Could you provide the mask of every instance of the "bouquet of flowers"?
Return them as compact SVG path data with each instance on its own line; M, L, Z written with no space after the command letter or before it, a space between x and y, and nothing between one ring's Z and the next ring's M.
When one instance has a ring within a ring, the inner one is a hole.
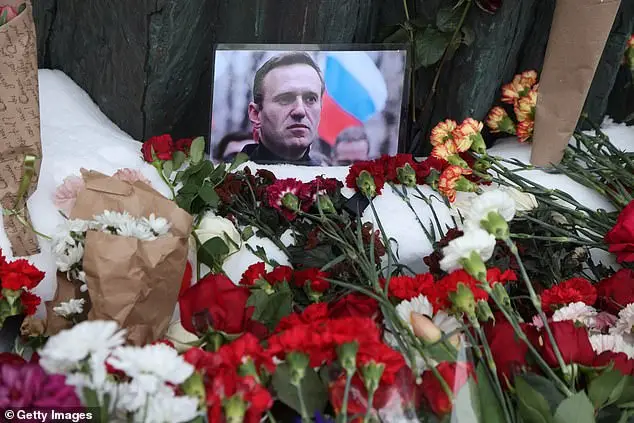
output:
M41 282L44 277L44 273L39 270L25 259L7 261L0 250L0 285L1 289L0 302L0 328L3 325L6 319L12 316L23 315L33 315L42 299L31 291Z

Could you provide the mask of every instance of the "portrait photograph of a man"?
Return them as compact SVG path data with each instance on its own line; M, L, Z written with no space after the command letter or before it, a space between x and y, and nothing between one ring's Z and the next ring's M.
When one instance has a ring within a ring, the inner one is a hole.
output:
M373 159L383 154L396 154L398 150L406 65L406 50L351 51L341 50L268 50L244 48L239 49L218 47L215 54L210 143L211 159L218 162L229 161L240 152L246 153L251 161L262 164L276 164L285 163L306 166L345 166L361 160Z

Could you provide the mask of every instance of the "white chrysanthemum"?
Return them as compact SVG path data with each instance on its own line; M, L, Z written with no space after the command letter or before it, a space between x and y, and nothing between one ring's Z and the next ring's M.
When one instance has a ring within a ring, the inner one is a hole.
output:
M120 236L136 238L143 241L150 241L156 239L156 237L151 231L149 227L136 221L127 221L123 222L116 227L116 234Z
M575 302L559 309L555 311L552 318L556 322L569 320L575 322L581 323L588 327L593 327L594 325L597 314L597 310L590 306L582 302Z
M104 355L110 350L123 344L125 340L126 330L120 330L117 323L113 321L106 321L96 320L82 322L67 330L62 331L50 338L40 352L40 363L45 370L50 373L63 373L75 367L77 363L92 354Z
M594 351L598 354L606 351L619 352L625 353L630 359L634 359L634 345L626 341L622 335L616 334L597 334L588 336Z
M194 397L184 396L175 396L172 390L167 390L156 395L148 397L147 407L140 409L135 417L135 421L146 423L182 423L191 421L199 415L198 409L198 399Z
M68 245L64 252L59 255L57 246L54 251L56 265L59 271L64 272L70 271L72 267L79 263L83 260L84 250L82 243L78 243L73 246Z
M487 219L490 212L498 213L507 222L512 220L515 215L516 209L515 203L508 193L500 190L488 191L474 198L471 203L469 208L465 212L466 215L464 225L467 230L475 229L481 227L481 221Z
M70 299L69 301L60 303L60 304L52 309L57 314L63 317L68 317L75 314L80 314L83 312L83 308L85 301L84 299Z
M146 391L150 393L156 391L160 385L166 383L178 384L182 383L192 374L194 370L193 366L185 361L174 348L164 344L157 344L140 347L125 346L115 349L107 361L113 367L124 372L128 376L139 382Z
M156 217L153 213L147 218L142 218L143 221L150 229L156 236L160 236L164 235L168 233L171 225L166 218L160 217Z
M610 329L610 333L614 334L627 335L633 335L634 317L634 303L631 303L621 310L618 315L618 319L615 324L613 328Z
M496 243L495 237L483 229L477 228L464 233L464 235L451 241L442 251L443 257L440 261L440 268L446 272L451 272L463 268L460 262L463 258L468 259L474 251L481 257L484 262L490 259L493 253Z
M102 229L111 228L115 228L127 222L134 220L134 218L127 212L122 213L115 211L105 210L102 214L94 216L94 221L101 225Z

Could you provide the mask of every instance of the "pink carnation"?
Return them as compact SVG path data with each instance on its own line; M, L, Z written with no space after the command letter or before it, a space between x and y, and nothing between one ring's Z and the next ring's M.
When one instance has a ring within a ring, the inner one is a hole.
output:
M82 178L75 175L65 178L62 184L56 189L53 201L55 206L62 211L69 216L76 202L77 194L85 188L85 184Z
M151 186L151 182L146 178L140 170L136 169L126 168L122 168L124 169L120 169L115 173L112 176L128 183L133 184L138 181L142 182Z

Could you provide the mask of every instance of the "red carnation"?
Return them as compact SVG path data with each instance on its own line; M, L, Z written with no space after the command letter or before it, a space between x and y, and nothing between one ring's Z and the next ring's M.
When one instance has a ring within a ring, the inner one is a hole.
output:
M146 162L151 163L154 161L153 152L157 159L165 161L171 160L174 150L174 144L171 135L165 133L164 135L156 136L150 138L143 143L141 150L143 154L143 157Z
M361 189L358 184L357 180L362 172L365 171L372 177L373 181L375 195L380 195L385 183L384 166L378 161L359 161L352 165L346 178L346 186L354 189L358 191Z
M447 415L452 409L452 403L443 389L440 382L430 370L423 372L421 390L429 406L434 413L439 416ZM449 387L452 391L454 395L458 393L462 387L467 383L469 376L475 377L475 373L471 363L457 362L452 363L446 362L441 362L436 368Z
M293 269L288 266L277 266L270 272L265 275L266 281L271 285L275 285L279 283L287 282L290 283L293 277Z
M36 311L41 302L41 298L38 296L28 291L22 291L20 295L20 301L22 305L24 313L27 315L33 315Z
M293 313L282 318L279 322L275 330L276 333L289 329L295 326L306 325L312 323L318 323L327 320L328 316L328 303L316 303L308 306L301 314L297 313Z
M35 288L44 277L45 273L41 271L24 259L20 259L12 262L6 263L0 267L0 280L4 289L15 290L25 289L27 290Z
M605 235L605 241L609 246L609 251L616 255L618 263L630 262L634 262L634 200L629 202L627 206L622 210L618 217L615 226Z
M601 367L608 366L613 364L614 368L620 371L624 375L634 375L634 360L630 359L626 354L622 352L605 351L598 355L594 360L592 367Z
M301 199L300 194L305 185L299 180L292 178L286 179L278 179L273 184L266 187L266 193L269 206L277 210L288 220L291 221L295 219L299 210L307 211L312 205L312 201L308 198Z
M246 358L251 358L255 364L257 371L264 367L270 374L275 370L275 365L270 354L262 348L257 338L251 334L248 333L241 336L229 344L224 345L218 350L218 354L226 361L233 364L237 370L244 362Z
M381 342L374 343L367 343L360 345L357 355L357 364L360 370L365 364L372 362L378 363L383 363L385 366L381 379L381 383L390 384L394 383L396 375L402 367L406 365L403 355Z
M623 308L629 304L634 302L634 270L623 268L611 276L600 281L596 286L599 302L602 308L611 313L616 315Z
M487 270L487 276L486 278L490 285L492 285L497 282L503 284L505 284L510 281L517 281L518 279L516 274L513 270L507 269L506 271L502 271L498 268L491 268Z
M293 280L296 286L301 287L305 287L308 282L309 287L312 291L322 293L326 291L330 287L330 283L325 279L330 276L328 272L323 272L316 268L310 268L295 272L293 276Z
M398 276L390 278L388 290L390 296L402 300L410 300L422 294L426 296L432 294L435 285L432 274L426 273L424 274L419 274L413 277L411 276ZM381 279L381 286L385 287L386 279Z
M594 286L587 280L583 278L573 278L547 289L541 293L542 308L546 311L554 311L559 308L575 302L583 302L590 306L594 305L597 299L597 292Z
M265 266L265 262L259 262L251 265L247 268L243 274L239 284L245 286L253 286L258 279L264 279L266 274Z
M449 294L458 291L458 285L461 283L467 287L472 291L475 301L483 300L487 301L489 297L487 293L478 286L479 282L465 271L461 269L453 272L439 280L436 285L436 298L428 298L434 305L434 310L449 310L452 306L452 302L449 297Z

